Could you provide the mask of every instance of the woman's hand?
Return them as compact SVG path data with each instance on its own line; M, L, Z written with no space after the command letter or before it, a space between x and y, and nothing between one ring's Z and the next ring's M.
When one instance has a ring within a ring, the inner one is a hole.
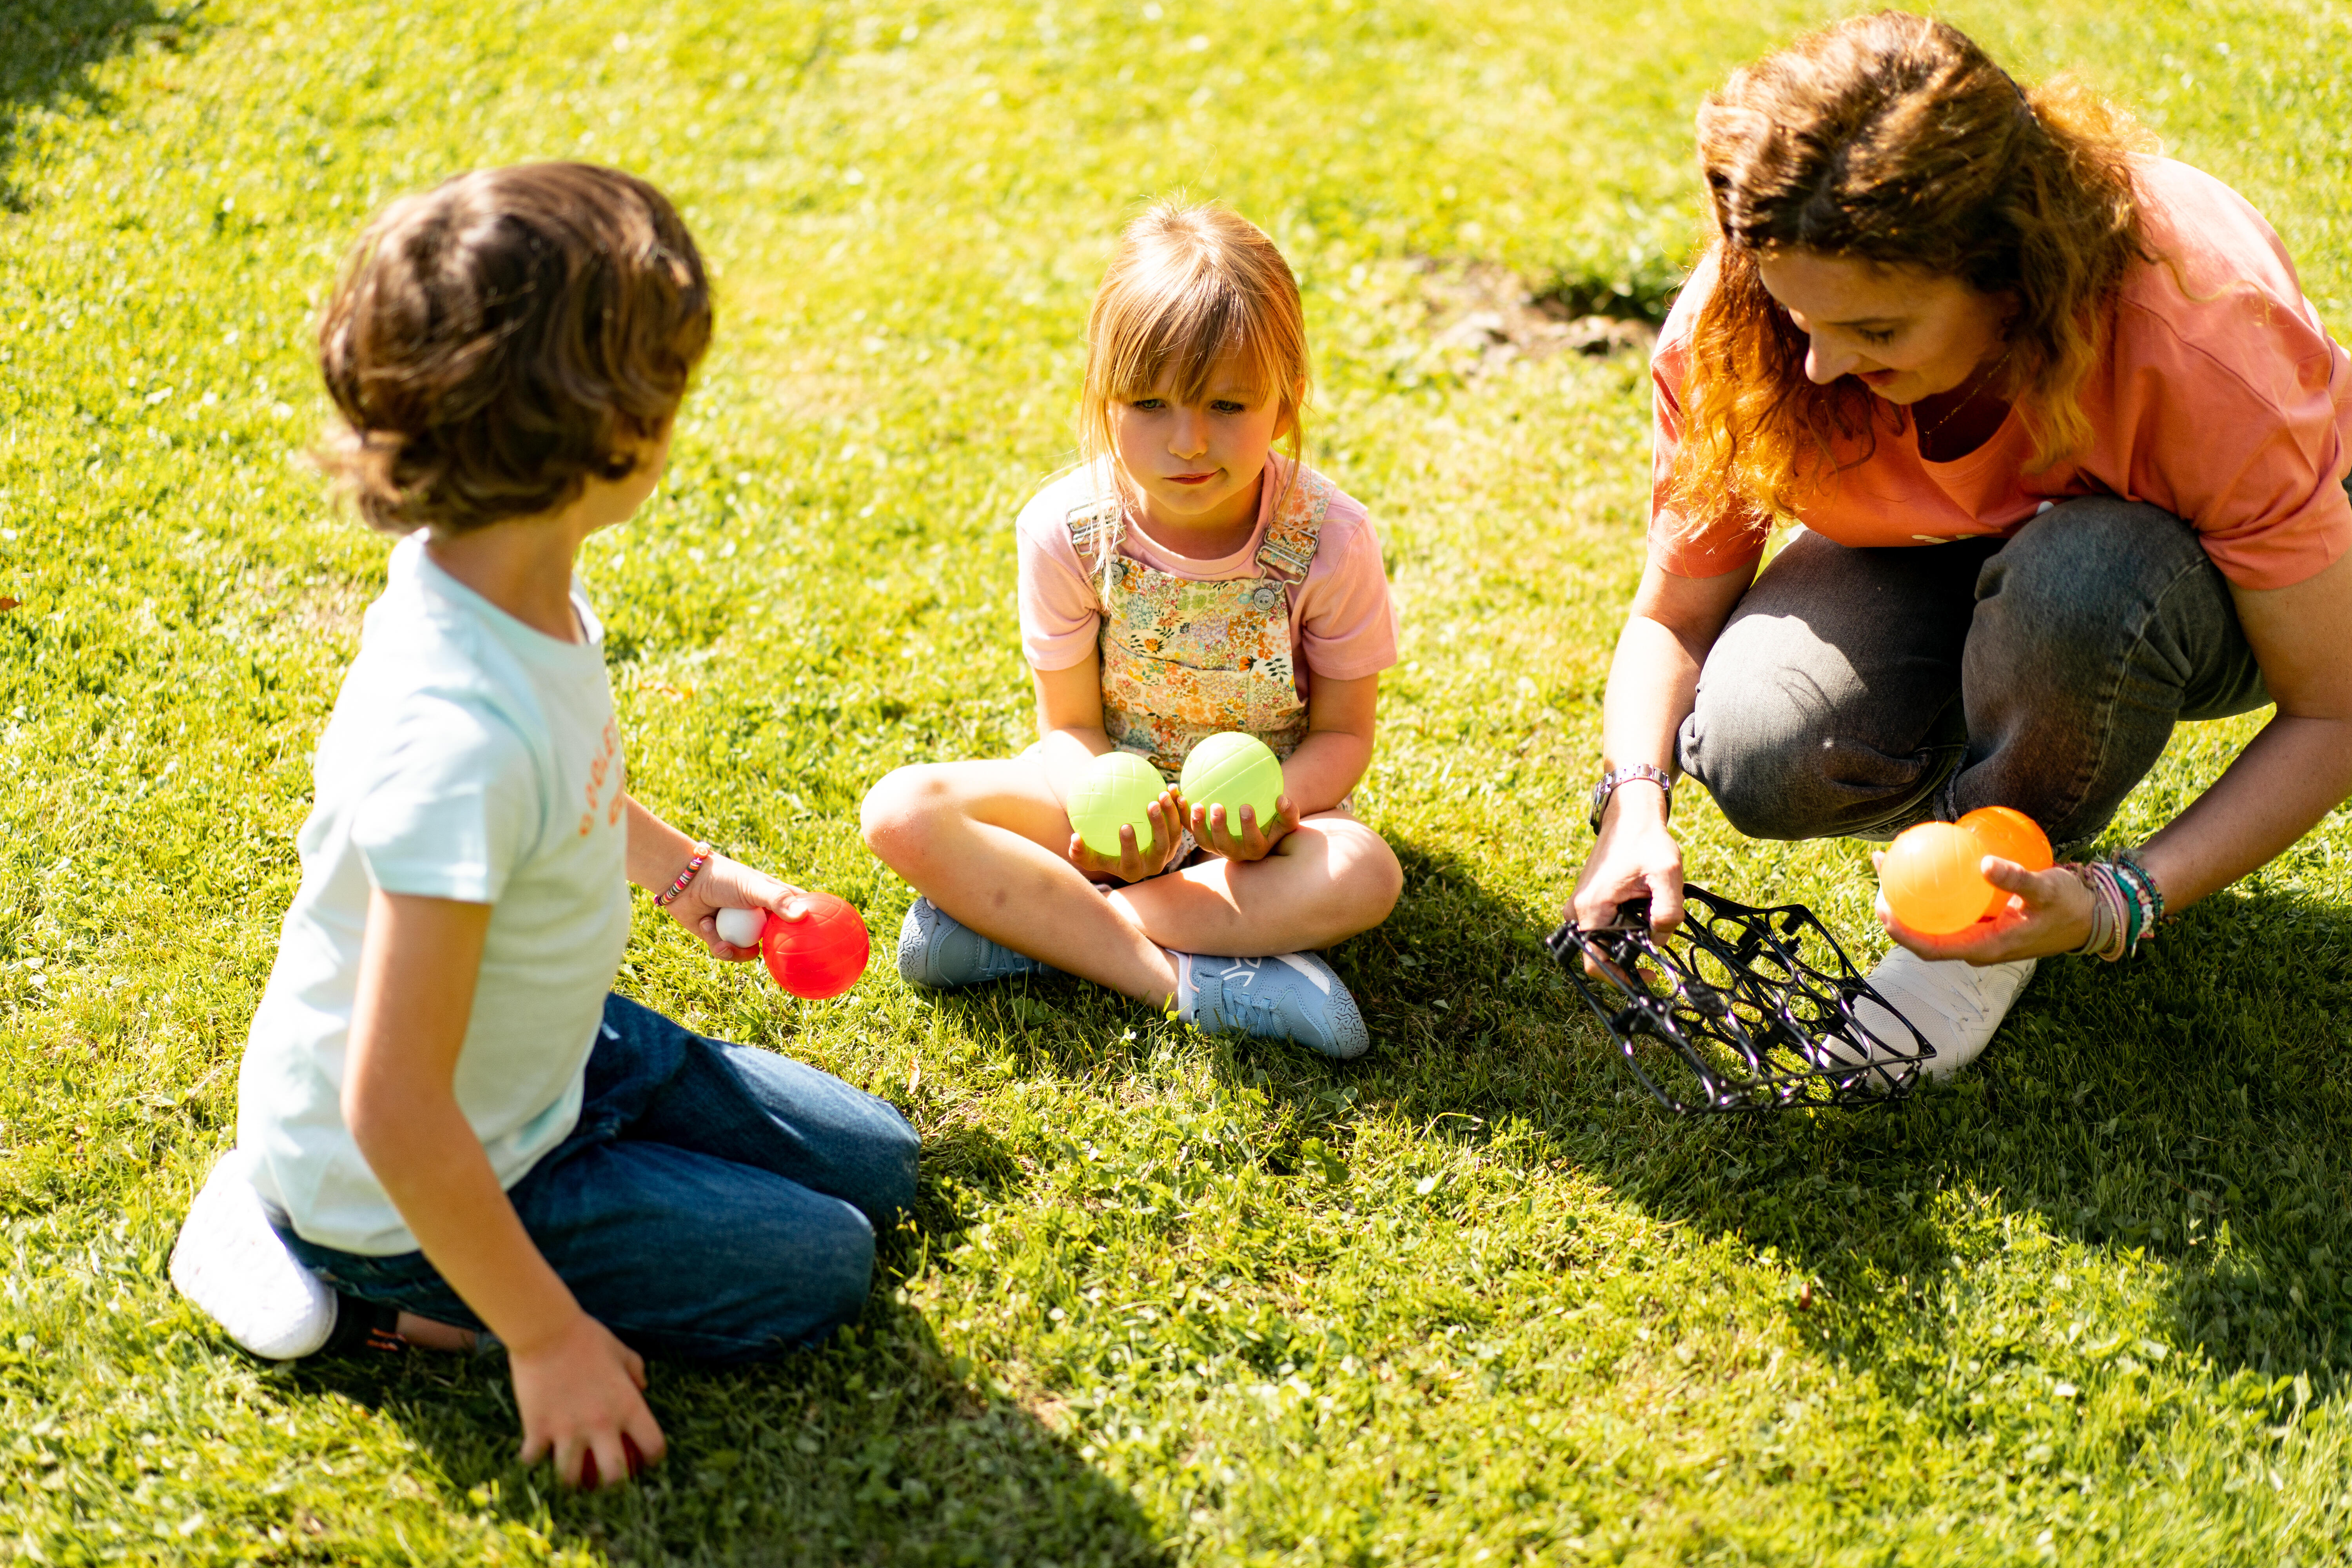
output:
M2091 931L2094 896L2071 871L2062 867L2036 873L1999 857L1986 856L1981 862L1982 874L1997 888L2012 895L2004 910L1951 934L1934 935L1913 931L1894 915L1881 891L1874 908L1883 926L1895 941L1926 960L1958 960L1979 965L2069 952L2081 946ZM1872 855L1874 867L1883 861L1884 851Z
M1656 811L1620 810L1612 798L1600 835L1580 872L1564 916L1587 931L1614 923L1619 904L1647 897L1652 931L1663 935L1678 926L1684 916L1684 867L1679 847L1663 816Z
M724 962L745 962L759 955L757 947L736 947L719 937L715 917L719 909L761 909L794 921L807 918L805 906L797 901L804 890L722 856L714 855L667 909L667 915L703 942L713 957Z
M1235 814L1229 814L1223 805L1190 807L1190 826L1196 842L1207 851L1237 863L1262 860L1284 837L1297 828L1302 818L1287 794L1277 796L1276 820L1265 826L1256 822L1255 808L1244 803Z
M1131 825L1122 825L1119 830L1120 854L1116 858L1098 855L1087 847L1074 830L1066 851L1069 861L1092 880L1113 879L1130 884L1148 879L1165 869L1180 845L1183 815L1181 798L1171 785L1146 809L1151 830L1151 849L1139 850L1137 832Z
M559 1479L565 1485L619 1485L664 1456L667 1441L641 1394L647 1382L642 1359L587 1313L579 1312L544 1343L509 1347L509 1366L523 1430L520 1461L527 1467L551 1454Z

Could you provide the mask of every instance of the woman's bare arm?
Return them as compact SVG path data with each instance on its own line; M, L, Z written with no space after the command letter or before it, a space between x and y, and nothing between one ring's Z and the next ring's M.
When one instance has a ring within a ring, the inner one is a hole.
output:
M1698 676L1707 653L1753 580L1753 568L1706 578L1679 577L1652 562L1646 566L1612 658L1602 721L1602 770L1643 763L1675 774L1677 731L1694 706ZM1619 787L1604 810L1600 836L1585 863L1566 914L1585 926L1606 922L1621 902L1646 895L1651 900L1653 926L1671 930L1682 918L1682 865L1679 848L1667 826L1667 797L1657 786L1636 781Z

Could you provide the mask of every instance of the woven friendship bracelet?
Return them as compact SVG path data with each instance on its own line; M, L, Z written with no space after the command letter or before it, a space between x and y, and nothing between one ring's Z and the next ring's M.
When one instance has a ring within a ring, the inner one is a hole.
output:
M2096 956L2108 963L2134 956L2142 942L2154 937L2156 925L2164 919L2164 899L2161 889L2133 850L2125 850L2110 860L2066 866L2094 898L2091 928L2083 945L2072 951L2077 955Z
M715 852L712 847L707 843L698 842L688 863L667 889L654 897L653 902L656 908L665 908L674 901L695 879Z
M2071 952L2076 956L2097 956L2110 962L2120 956L2119 943L2122 929L2122 901L2110 879L2101 874L2100 867L2070 863L2063 868L2072 873L2092 897L2091 926L2084 942Z

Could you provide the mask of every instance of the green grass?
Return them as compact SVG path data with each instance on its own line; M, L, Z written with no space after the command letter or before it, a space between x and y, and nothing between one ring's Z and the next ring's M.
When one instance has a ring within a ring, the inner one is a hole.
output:
M1647 435L1639 363L1572 358L1479 376L1424 344L1413 256L1498 258L1578 296L1654 308L1690 254L1689 110L1721 72L1824 11L1801 4L1301 3L621 5L0 0L0 1562L2346 1563L2352 1527L2352 940L2346 816L2189 917L2128 969L2053 962L1981 1067L1895 1113L1688 1124L1632 1093L1538 951L1577 853L1608 643L1636 572ZM1301 272L1323 374L1318 454L1382 522L1407 631L1363 807L1404 858L1410 886L1390 922L1336 954L1377 1034L1360 1064L1212 1043L1066 983L926 1000L881 972L839 1002L800 1006L644 920L623 985L701 1028L789 1051L893 1098L925 1133L925 1194L854 1338L770 1369L656 1373L671 1462L625 1495L565 1497L519 1468L501 1369L422 1357L271 1370L231 1351L163 1279L177 1216L233 1126L236 1060L293 886L308 761L383 557L298 458L324 414L303 336L354 226L381 199L470 165L549 154L623 162L676 195L715 263L722 328L657 501L588 553L642 796L746 858L851 897L887 932L909 896L856 842L859 794L900 762L1005 752L1028 723L1012 613L1011 513L1066 453L1084 303L1121 214L1168 188L1223 196L1270 227ZM1949 12L2029 74L2077 64L2272 216L2336 331L2352 330L2352 119L2343 5L1985 3ZM1739 897L1801 900L1874 953L1861 849L1740 843L1698 799L1685 806L1695 877ZM2213 776L2251 724L2186 730L2117 832L2145 834Z

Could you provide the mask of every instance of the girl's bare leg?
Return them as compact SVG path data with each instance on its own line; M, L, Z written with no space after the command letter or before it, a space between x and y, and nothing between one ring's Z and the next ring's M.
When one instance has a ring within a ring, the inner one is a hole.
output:
M1128 912L1108 902L1062 852L1070 832L1066 816L1034 762L1025 758L909 766L893 773L875 786L862 805L863 835L873 851L945 913L980 933L1028 956L1164 1008L1171 1003L1177 984L1173 962Z
M1381 923L1391 911L1402 889L1402 871L1395 856L1380 836L1345 813L1327 812L1308 817L1260 861L1240 862L1216 858L1118 889L1108 900L1155 942L1181 952L1247 958L1328 946Z
M953 919L1015 951L1161 1006L1173 996L1177 978L1167 950L1245 958L1328 946L1384 921L1401 891L1402 871L1381 837L1342 812L1310 816L1260 862L1213 860L1103 895L1066 858L1068 821L1033 760L1025 758L901 768L878 784L863 805L865 839L880 858Z

